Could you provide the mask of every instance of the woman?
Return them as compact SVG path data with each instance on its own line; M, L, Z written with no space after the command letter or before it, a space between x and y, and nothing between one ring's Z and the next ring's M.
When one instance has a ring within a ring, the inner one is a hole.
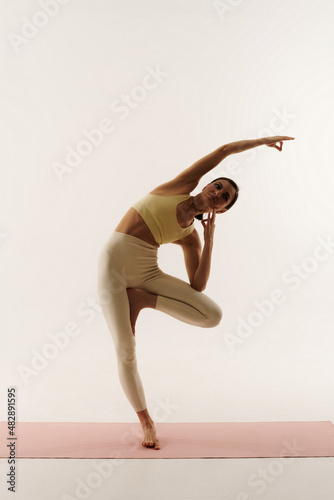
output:
M189 195L196 187L203 175L210 171L229 155L241 152L262 145L282 150L283 141L294 139L286 136L276 136L250 140L239 141L226 144L199 160L170 181L158 186L146 196L131 207L122 219L101 251L98 263L98 297L105 318L114 342L117 356L119 378L125 394L138 416L143 430L142 446L160 448L154 423L148 412L143 388L137 368L135 345L135 323L141 309L148 307L164 312L188 324L204 327L213 327L219 324L222 314L220 307L202 292L205 288L209 277L216 215L227 211L235 202L238 196L238 186L229 178L219 178L206 185L199 194L193 196ZM157 265L157 250L160 245L171 242L180 245L184 253L185 264L190 284L162 272ZM194 217L201 219L206 212L209 218L202 220L204 243L203 250L198 232L194 227Z

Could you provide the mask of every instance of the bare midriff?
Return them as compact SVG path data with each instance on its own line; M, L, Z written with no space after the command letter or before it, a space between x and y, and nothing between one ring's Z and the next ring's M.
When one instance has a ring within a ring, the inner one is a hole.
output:
M157 247L161 246L155 241L155 240L150 230L144 220L141 216L135 209L131 207L126 213L119 223L115 229L115 231L131 235L140 239L148 243Z

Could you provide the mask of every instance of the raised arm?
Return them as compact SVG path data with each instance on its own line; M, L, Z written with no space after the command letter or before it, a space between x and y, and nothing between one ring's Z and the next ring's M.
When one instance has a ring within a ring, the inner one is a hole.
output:
M201 177L210 171L229 155L243 152L250 149L263 145L266 145L281 150L282 146L283 141L294 139L294 138L286 136L273 136L263 138L244 140L228 143L220 147L211 153L198 160L192 165L177 176L181 180L183 179L187 182L199 181ZM281 145L281 147L275 145L278 141Z
M260 139L243 140L229 143L224 146L227 155L243 152L258 146L265 145L269 147L273 147L282 152L283 141L288 140L293 140L293 137L285 136L270 136L272 137L258 138ZM276 144L279 143L279 146Z
M156 188L153 192L166 192L170 191L175 193L180 192L180 193L191 192L198 184L202 176L210 171L229 155L239 153L263 145L276 148L281 152L283 141L295 139L293 137L283 136L272 136L263 138L244 140L228 143L221 146L209 154L200 159L179 174L172 180ZM276 146L278 142L280 146Z

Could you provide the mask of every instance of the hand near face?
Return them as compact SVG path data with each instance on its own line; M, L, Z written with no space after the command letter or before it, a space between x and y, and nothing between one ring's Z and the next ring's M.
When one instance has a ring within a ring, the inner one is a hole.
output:
M213 209L213 211L208 213L208 217L206 220L202 220L201 222L204 228L204 241L213 243L213 239L215 227L216 209Z

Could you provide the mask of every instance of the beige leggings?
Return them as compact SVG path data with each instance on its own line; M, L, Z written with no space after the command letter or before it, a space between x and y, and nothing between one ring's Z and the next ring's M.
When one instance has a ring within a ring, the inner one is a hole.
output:
M222 311L218 305L202 292L196 291L186 282L162 272L158 266L157 260L158 248L136 237L122 233L114 231L100 253L98 260L98 298L115 346L117 358L119 379L126 396L136 412L143 410L147 408L143 387L137 368L136 353L136 340L131 329L127 288L138 288L157 295L156 309L188 324L203 327L213 327L219 324L222 316Z

